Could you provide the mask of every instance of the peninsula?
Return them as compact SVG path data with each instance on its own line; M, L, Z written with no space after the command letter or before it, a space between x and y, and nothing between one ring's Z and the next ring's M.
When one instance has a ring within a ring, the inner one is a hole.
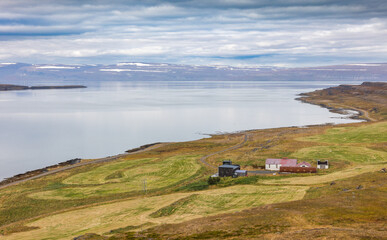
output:
M67 89L82 88L86 88L86 86L80 85L72 85L54 86L26 86L20 85L4 84L0 84L0 91L4 91L23 90L34 90L53 89Z

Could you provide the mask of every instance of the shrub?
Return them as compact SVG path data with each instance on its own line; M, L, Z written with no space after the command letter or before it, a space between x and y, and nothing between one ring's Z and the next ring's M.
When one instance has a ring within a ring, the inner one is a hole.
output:
M208 184L210 185L214 185L220 182L220 177L214 177L210 176L208 179Z

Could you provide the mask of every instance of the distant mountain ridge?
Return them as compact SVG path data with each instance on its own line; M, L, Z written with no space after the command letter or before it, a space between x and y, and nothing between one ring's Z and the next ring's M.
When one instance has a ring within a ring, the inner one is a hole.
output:
M75 65L51 64L0 63L0 83L23 83L23 81L59 81L77 83L91 81L163 81L167 80L186 81L272 81L294 80L305 81L332 81L336 80L345 81L387 81L387 63L374 63L352 64L328 66L316 67L294 68L266 67L243 67L221 66L197 66L172 64L144 63L120 63L112 65Z

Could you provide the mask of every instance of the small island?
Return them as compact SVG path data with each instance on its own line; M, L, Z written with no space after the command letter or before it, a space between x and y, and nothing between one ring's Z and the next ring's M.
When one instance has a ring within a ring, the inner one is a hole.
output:
M82 88L86 88L86 86L80 85L72 85L54 86L26 86L20 85L4 84L0 84L0 91L4 91L23 90L33 90L52 89L67 89Z

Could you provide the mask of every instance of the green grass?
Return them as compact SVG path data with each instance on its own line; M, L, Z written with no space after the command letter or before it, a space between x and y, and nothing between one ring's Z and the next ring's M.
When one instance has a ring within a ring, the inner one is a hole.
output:
M303 195L308 187L284 187L242 185L230 187L204 191L197 194L193 194L185 198L183 198L149 215L155 218L176 215L176 216L183 215L200 214L207 215L219 212L224 212L252 207L256 207L265 204L280 202L295 199L300 199Z
M165 207L161 208L148 216L155 218L169 216L173 214L179 209L180 209L184 207L191 202L198 198L198 194L193 194L181 199Z
M68 184L99 184L117 182L121 182L126 181L129 176L124 172L133 168L139 167L145 164L150 164L157 159L153 158L146 158L144 159L128 160L107 164L96 168L90 171L85 172L74 175L64 180L63 183Z
M176 223L215 214L235 211L262 205L302 199L309 187L301 186L267 186L239 185L236 186L198 191L194 193L176 193L159 196L141 197L133 199L110 203L78 209L48 216L32 221L25 226L30 227L39 227L39 229L9 235L4 239L42 239L46 238L59 239L69 239L88 232L92 232L101 234L106 233L112 229L118 229L118 232L130 230L137 227L144 227L162 224L163 223Z
M300 160L313 161L317 159L324 159L334 161L345 161L359 163L373 163L382 162L387 160L387 152L374 150L365 147L349 146L314 146L316 147L303 148L292 154L292 157L298 158Z
M357 127L344 127L328 129L325 134L319 135L303 138L303 140L319 142L330 143L374 143L387 142L387 122L380 122L372 124Z
M334 185L328 184L315 186L309 190L304 200L286 202L247 210L240 212L219 215L176 224L163 225L148 230L149 236L154 233L160 234L161 239L219 239L222 234L232 234L231 238L226 237L226 239L322 239L385 239L386 233L385 225L387 213L385 202L387 195L386 187L387 173L368 173L338 181ZM358 190L359 185L364 187Z
M53 199L60 200L79 199L91 197L98 197L106 195L127 192L142 191L144 187L144 181L146 181L146 186L147 190L153 190L171 186L192 177L199 171L201 167L198 162L199 156L178 156L168 158L162 161L157 161L154 159L148 159L130 160L129 163L123 162L101 166L90 171L73 175L62 182L69 185L64 186L64 187L52 190L34 193L28 196L39 199Z

